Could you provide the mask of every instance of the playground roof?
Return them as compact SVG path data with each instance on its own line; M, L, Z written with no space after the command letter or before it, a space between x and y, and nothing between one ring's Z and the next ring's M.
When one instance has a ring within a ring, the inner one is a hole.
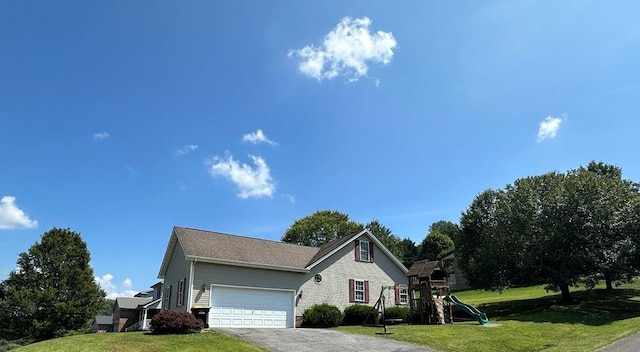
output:
M405 276L407 276L430 277L432 273L436 270L443 270L440 266L440 261L430 261L426 259L424 260L416 261L411 267Z

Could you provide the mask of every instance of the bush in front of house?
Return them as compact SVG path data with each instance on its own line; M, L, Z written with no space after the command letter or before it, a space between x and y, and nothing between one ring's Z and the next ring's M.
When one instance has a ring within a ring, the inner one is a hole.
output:
M390 307L385 309L385 319L402 319L402 322L408 322L409 320L409 314L410 312L409 307Z
M317 304L305 310L303 314L303 326L308 327L334 327L340 325L343 318L341 311L335 306L325 303L321 304Z
M370 306L366 305L359 304L355 304L345 308L344 313L344 318L341 325L358 325L373 324L377 323L378 319L378 310Z
M190 313L170 310L164 310L155 315L151 320L151 331L155 334L185 334L198 332L204 328L203 323Z

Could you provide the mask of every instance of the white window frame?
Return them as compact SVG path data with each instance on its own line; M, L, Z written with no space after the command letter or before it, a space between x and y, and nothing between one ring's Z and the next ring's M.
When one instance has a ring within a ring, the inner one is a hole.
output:
M366 295L365 294L365 280L360 280L354 279L354 293L353 295L354 301L359 302L365 302ZM361 285L361 289L358 288L359 284ZM360 294L361 298L358 297L358 294Z
M182 279L178 281L177 295L177 299L176 306L183 306L184 304L185 283L185 279Z
M403 305L406 304L408 304L408 288L400 288L398 289L399 299L399 303Z
M370 247L371 243L368 241L360 241L360 245L359 243L360 249L360 260L363 261L369 262L370 260ZM365 245L363 244L366 244L366 250L364 249Z

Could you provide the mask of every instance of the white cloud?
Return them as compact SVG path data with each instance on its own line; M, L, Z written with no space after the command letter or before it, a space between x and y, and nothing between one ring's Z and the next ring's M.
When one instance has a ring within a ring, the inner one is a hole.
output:
M180 156L188 153L197 149L198 147L198 145L190 144L189 145L185 145L182 149L176 150L175 154L176 156Z
M243 142L250 142L254 144L262 143L266 143L272 145L276 145L277 143L271 140L265 135L261 129L259 129L254 132L253 132L243 135Z
M35 220L31 220L15 203L15 197L11 196L3 196L0 200L0 230L6 229L23 228L34 228L38 226L38 222Z
M270 174L270 170L264 159L253 155L249 155L255 166L253 167L244 163L241 164L230 156L226 160L215 156L207 163L211 164L209 171L213 177L221 176L233 182L239 189L238 197L245 199L251 197L271 197L275 191L275 184Z
M114 299L117 297L132 297L139 292L130 289L132 288L132 283L131 279L127 278L121 283L121 288L119 289L116 284L113 283L113 274L108 273L100 277L94 277L94 281L106 292L106 298L110 299Z
M108 132L98 132L93 135L94 140L102 140L107 138L111 136L110 135Z
M288 56L301 58L298 68L304 74L317 80L330 79L340 76L346 76L351 81L356 81L361 77L366 75L369 68L369 63L381 63L385 65L389 63L393 56L393 49L398 45L391 32L378 31L372 34L369 30L371 20L366 17L353 19L345 16L334 29L325 36L323 43L320 47L309 45L301 49L289 51Z
M556 137L558 131L561 125L564 120L562 117L556 117L548 116L539 124L539 128L537 137L537 141L541 142L547 139L551 139Z
M288 199L289 199L290 203L295 203L295 199L293 195L289 194L285 194L282 196Z

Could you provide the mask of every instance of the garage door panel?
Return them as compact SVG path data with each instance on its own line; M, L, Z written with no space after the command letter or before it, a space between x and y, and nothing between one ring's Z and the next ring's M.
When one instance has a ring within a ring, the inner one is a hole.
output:
M229 287L221 287L213 286L211 293L212 307L210 313L210 326L221 327L293 327L291 322L293 317L293 293L287 291Z

